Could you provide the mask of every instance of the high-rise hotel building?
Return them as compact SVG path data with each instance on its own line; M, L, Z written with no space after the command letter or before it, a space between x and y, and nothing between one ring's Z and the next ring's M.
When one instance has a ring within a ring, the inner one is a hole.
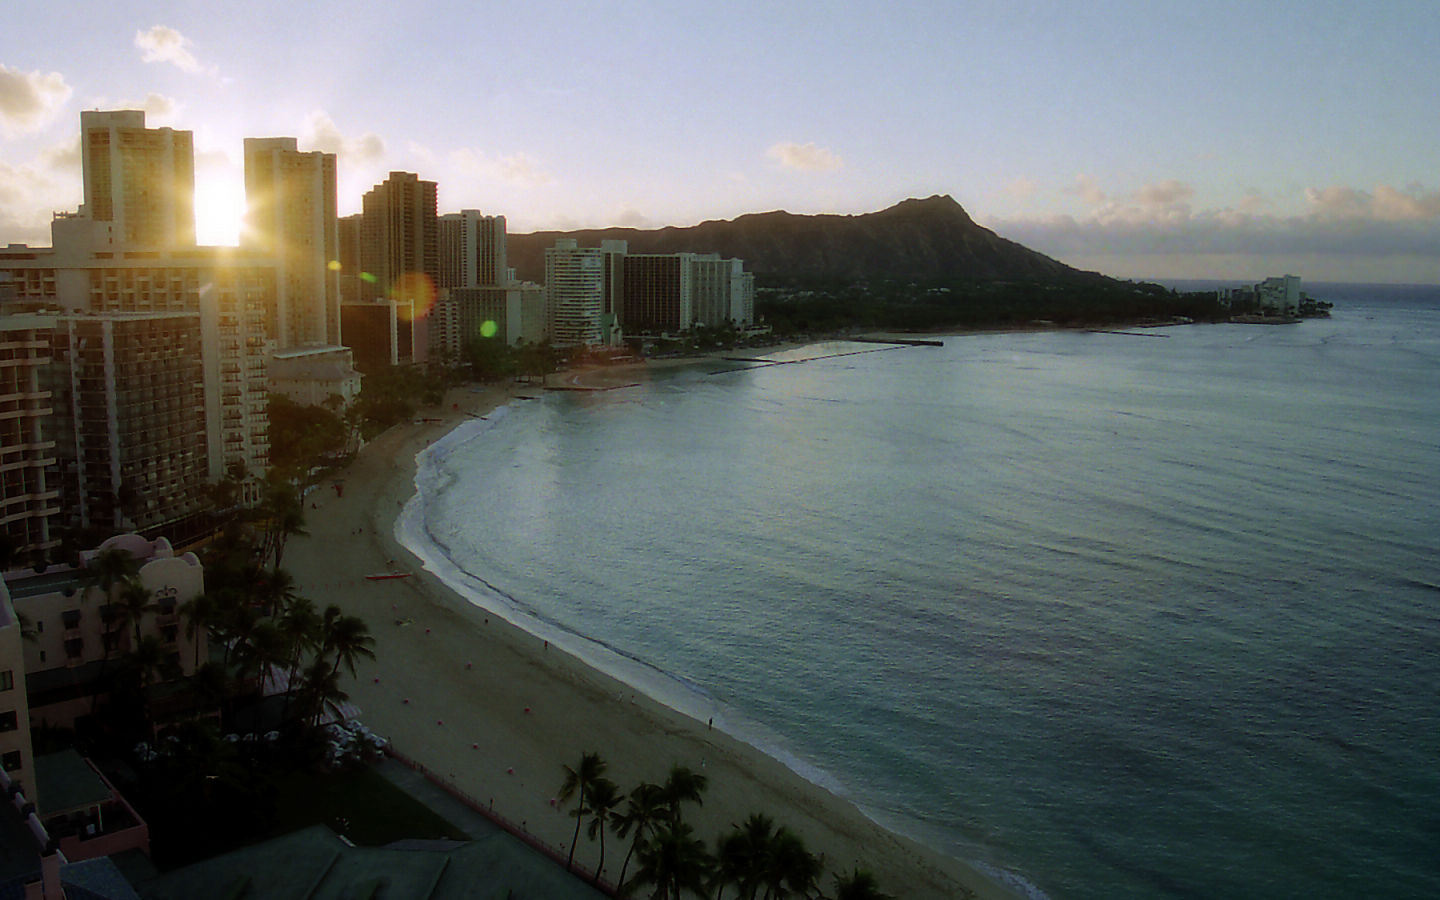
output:
M413 173L391 172L386 180L365 194L362 200L360 244L360 266L364 273L360 284L361 300L385 299L412 300L427 304L434 299L415 296L417 291L434 289L439 280L439 252L436 182L422 180Z
M623 260L628 246L627 241L605 240L599 248L580 248L575 239L557 239L555 246L545 251L545 285L550 339L557 346L613 346L619 343L621 336L617 313L622 295Z
M247 211L243 242L246 247L273 260L275 269L275 293L273 309L267 312L267 329L281 348L341 344L336 155L330 153L298 151L295 137L247 138L244 142L244 164Z
M272 258L255 250L194 245L193 156L189 132L145 128L143 111L82 113L82 159L86 202L77 213L57 213L52 223L53 247L0 246L0 282L5 283L5 331L16 332L12 310L43 310L51 320L47 370L58 373L73 365L87 373L79 379L55 374L27 404L27 417L48 403L50 409L27 440L49 462L43 492L32 476L23 480L29 504L42 512L51 508L43 496L62 487L63 523L51 514L3 527L33 551L53 546L59 524L114 528L117 522L160 527L194 511L204 480L218 478L231 463L241 463L257 480L268 467L266 364L274 343L265 326L275 308L276 267ZM154 391L159 405L145 408L145 396Z
M145 112L138 110L81 111L81 143L84 195L81 215L99 223L109 223L113 244L150 247L182 247L195 245L193 134L188 131L145 128Z

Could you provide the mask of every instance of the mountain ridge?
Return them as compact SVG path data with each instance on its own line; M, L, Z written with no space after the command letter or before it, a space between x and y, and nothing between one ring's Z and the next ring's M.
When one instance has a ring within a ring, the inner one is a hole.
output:
M612 228L536 232L508 236L508 260L523 280L544 281L544 252L559 238L574 238L582 247L597 246L601 240L627 240L631 253L713 252L745 261L746 270L761 276L858 279L879 278L955 278L983 281L1094 281L1105 276L1079 270L1008 239L974 222L964 208L947 193L923 198L910 198L873 213L800 215L781 210L743 214L731 220L708 220L694 226L668 226L660 229Z

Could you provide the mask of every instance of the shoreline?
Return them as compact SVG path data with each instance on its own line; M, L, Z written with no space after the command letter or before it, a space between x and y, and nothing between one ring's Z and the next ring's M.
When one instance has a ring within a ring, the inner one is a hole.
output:
M972 895L983 900L1019 897L976 869L882 826L860 809L761 749L657 700L557 645L471 602L436 575L396 537L397 519L415 494L416 455L463 424L534 391L536 386L509 386L449 391L437 422L396 426L370 443L344 473L342 497L325 485L306 498L310 536L293 538L285 558L303 593L322 607L333 602L370 623L378 658L344 685L368 726L391 739L396 747L549 845L567 852L575 820L551 802L567 766L592 749L610 762L608 774L624 791L641 781L660 781L671 764L687 765L711 779L705 803L686 817L707 842L752 812L764 812L801 835L809 849L826 857L824 880L858 866L875 872L884 891L915 899ZM719 357L690 357L561 374L573 383L612 383L644 371L716 361ZM413 577L376 583L363 577L392 565ZM593 867L599 850L582 837L576 862ZM623 853L607 853L606 877L615 878Z

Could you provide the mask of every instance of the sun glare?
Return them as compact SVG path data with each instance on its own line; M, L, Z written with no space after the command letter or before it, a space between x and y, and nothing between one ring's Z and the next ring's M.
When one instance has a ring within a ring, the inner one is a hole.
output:
M238 246L245 207L244 184L226 180L222 181L212 180L203 182L197 181L195 192L196 238L199 244L210 246Z

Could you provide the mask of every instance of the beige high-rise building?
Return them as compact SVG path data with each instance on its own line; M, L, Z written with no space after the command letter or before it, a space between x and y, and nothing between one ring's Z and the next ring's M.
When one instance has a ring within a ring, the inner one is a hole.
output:
M420 180L414 173L391 172L386 180L364 195L362 205L360 266L363 271L360 286L361 300L388 299L414 302L419 310L429 311L439 279L439 256L436 182Z
M470 209L438 216L439 266L438 288L471 288L504 285L511 281L507 266L507 237L505 216L484 216L478 210Z
M81 142L84 195L81 215L110 226L110 241L125 246L151 248L181 248L195 245L193 134L188 131L145 128L145 112L137 110L91 111L81 112Z
M244 245L274 260L276 269L274 307L267 315L269 332L281 348L340 344L340 255L338 233L336 156L330 153L298 151L296 138L246 138L243 144L247 209Z

